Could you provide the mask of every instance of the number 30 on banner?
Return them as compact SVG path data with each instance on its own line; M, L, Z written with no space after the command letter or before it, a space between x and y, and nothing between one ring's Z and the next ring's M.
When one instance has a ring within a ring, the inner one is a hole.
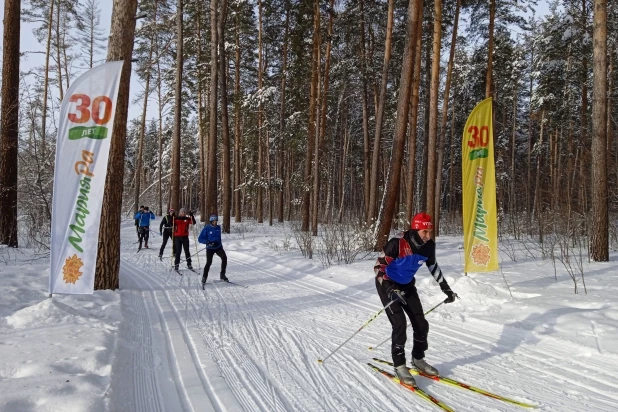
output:
M74 107L79 114L79 117L77 113L69 113L68 116L69 121L73 123L85 123L89 121L91 117L94 122L99 125L104 125L109 121L112 115L112 100L106 96L97 96L92 102L92 110L90 110L91 102L90 97L84 94L75 94L70 97L69 102L78 104ZM103 103L103 109L101 112L101 106Z
M478 126L470 126L468 129L468 133L471 134L470 138L467 143L469 147L474 148L478 146L487 147L489 143L489 130L488 126L480 126L480 132Z

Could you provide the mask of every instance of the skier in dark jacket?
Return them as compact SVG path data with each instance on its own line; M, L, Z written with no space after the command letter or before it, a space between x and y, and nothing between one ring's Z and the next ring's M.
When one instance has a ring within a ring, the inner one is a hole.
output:
M168 239L172 237L173 223L175 216L175 212L173 208L170 208L167 214L162 218L159 229L159 233L162 237L162 244L158 258L162 259L163 253L165 249ZM172 247L174 246L172 240Z
M138 220L138 239L139 243L138 252L142 247L142 240L146 241L145 242L144 248L148 249L149 248L148 244L150 228L150 220L154 220L155 216L153 212L149 211L149 207L144 207L143 210L138 211L134 217L134 218Z
M173 230L174 244L173 248L175 256L174 268L177 272L179 267L181 250L184 249L187 266L188 269L193 270L191 260L189 249L189 226L197 223L192 212L189 212L189 216L186 215L184 208L181 208L178 216L173 219Z
M415 274L424 262L446 296L445 304L453 302L457 296L450 288L443 275L435 257L435 243L431 238L431 232L433 228L430 215L423 213L418 213L413 218L410 230L405 231L402 237L396 237L389 240L383 248L384 256L379 257L374 268L376 275L376 287L384 307L392 301L396 301L386 311L387 315L392 326L392 357L396 373L400 380L409 385L417 386L406 365L405 350L407 321L405 313L410 320L413 330L412 364L418 369L430 375L439 375L437 369L427 363L424 359L425 352L428 348L427 340L429 325L425 318L422 306L415 285Z
M210 266L211 266L214 254L217 254L221 259L221 264L220 279L226 282L230 280L226 276L227 256L222 246L221 235L221 227L217 225L218 219L218 215L211 215L209 219L210 224L205 226L200 233L198 240L199 243L206 244L207 248L207 260L204 268L202 280L202 285L204 288L208 275Z

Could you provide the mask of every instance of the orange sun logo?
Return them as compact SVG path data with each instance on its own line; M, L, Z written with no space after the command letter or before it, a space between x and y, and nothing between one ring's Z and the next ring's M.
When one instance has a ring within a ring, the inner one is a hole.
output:
M76 282L82 274L79 269L83 266L83 263L79 257L75 253L73 256L66 259L65 264L63 268L63 275L64 273L63 280L67 283L71 283L75 284Z
M485 266L489 263L491 255L490 256L491 249L486 245L482 243L475 245L472 249L471 255L473 262L477 265L481 265Z

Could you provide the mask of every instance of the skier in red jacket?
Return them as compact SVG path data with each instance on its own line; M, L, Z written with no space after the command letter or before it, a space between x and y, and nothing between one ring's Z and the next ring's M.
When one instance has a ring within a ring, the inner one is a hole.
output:
M188 269L193 270L191 260L189 249L189 226L197 223L191 211L188 217L184 208L181 208L178 216L174 218L173 229L175 262L174 263L174 269L178 271L180 259L181 249L184 249L187 266Z

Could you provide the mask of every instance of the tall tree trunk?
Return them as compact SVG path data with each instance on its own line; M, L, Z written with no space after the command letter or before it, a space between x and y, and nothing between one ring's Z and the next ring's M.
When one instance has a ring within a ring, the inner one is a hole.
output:
M424 87L425 95L423 123L423 150L420 171L421 169L421 179L420 177L421 188L420 201L422 210L426 210L427 204L426 199L427 201L427 174L428 170L427 166L428 160L428 140L430 103L431 73L431 43L428 42L425 49L425 85ZM429 31L430 22L426 21L426 30Z
M177 29L176 73L175 88L174 125L172 148L172 167L171 190L171 207L178 211L181 206L180 187L180 163L181 151L182 93L183 52L183 0L178 0L176 17Z
M494 24L495 18L496 0L490 0L490 10L489 25L488 29L489 33L488 46L488 61L486 79L485 97L487 98L492 96L492 81L493 59L494 37Z
M461 0L457 0L453 24L447 75L445 84L440 133L440 141L438 153L436 182L435 189L434 227L434 235L438 236L440 232L441 199L442 177L442 170L445 146L448 114L448 110L450 95L450 89L452 77L452 72L454 64L454 56L455 52L458 28L458 24Z
M533 215L537 215L537 222L540 222L541 219L540 214L540 186L542 158L543 133L544 129L544 110L542 110L541 115L540 130L538 146L537 167L535 179L536 179L535 184L533 207Z
M319 54L319 43L320 15L319 0L315 0L314 5L314 19L313 36L312 59L312 72L310 94L308 123L307 146L303 194L302 209L302 218L301 231L309 231L311 203L312 171L312 162L314 150L316 127L315 123L316 119L316 104L317 90L319 86L318 82L319 62L318 58Z
M241 100L240 77L241 52L240 41L240 10L241 4L236 11L235 40L236 44L235 53L235 87L234 106L235 115L234 158L234 196L235 218L235 222L241 222L242 218L241 213L241 191L239 190L241 183L240 175L241 171Z
M286 121L286 89L287 69L288 47L290 23L290 6L289 1L285 1L285 30L283 44L283 50L281 74L281 97L280 114L279 137L278 151L277 174L278 178L283 182L287 177L284 176L285 135ZM278 188L278 221L283 224L284 218L284 194L283 187Z
M211 18L210 22L211 30L211 52L210 69L211 73L210 92L210 102L209 106L210 114L209 128L210 126L208 148L206 208L207 215L218 214L217 189L217 160L216 156L217 148L217 93L218 77L217 58L218 38L217 25L218 17L217 19L218 0L211 0L210 6Z
M262 165L263 161L262 157L263 151L263 141L262 132L263 126L262 122L263 110L262 98L260 97L258 112L258 146L257 151L258 155L257 168L258 181L257 194L257 205L256 209L257 213L257 219L258 223L263 223L263 197L262 178L263 170ZM263 12L262 1L260 0L258 2L258 84L258 88L260 95L263 91L263 50L262 35L263 27L262 22Z
M375 131L372 158L369 203L369 213L367 223L371 224L376 220L377 214L379 175L379 159L382 153L380 146L384 114L384 108L386 97L386 91L388 79L388 75L392 46L392 35L394 15L394 0L388 0L388 14L387 21L384 58L378 104L376 115L376 127Z
M423 7L418 7L418 20L416 37L415 56L415 63L413 79L410 115L410 126L408 146L408 150L409 154L408 161L407 180L409 189L406 195L406 205L407 221L411 222L414 212L414 203L415 183L417 136L418 108L421 71L421 61L422 19Z
M56 50L57 66L57 70L59 93L59 100L62 101L64 97L63 85L62 80L62 67L60 51L61 46L60 33L61 8L61 0L57 0L58 2L58 6L56 10Z
M388 237L395 210L395 205L399 196L401 169L403 158L410 103L410 95L413 75L417 27L420 23L418 19L418 9L422 7L422 0L410 0L408 5L406 43L401 74L397 108L397 113L391 160L387 183L384 188L386 192L383 213L379 218L376 233L376 250L381 250Z
M312 225L312 235L317 236L320 193L319 191L320 167L320 144L321 116L317 112L316 117L314 150L313 167L313 174L312 211L311 215ZM321 34L318 30L317 41L317 86L316 107L316 111L320 112L320 105L322 104L321 71Z
M114 137L110 143L109 158L102 207L95 278L95 289L119 289L120 238L120 220L121 216L118 212L122 207L122 190L117 189L123 187L127 121L129 101L129 93L131 70L131 58L133 50L135 31L135 15L137 8L137 0L114 0L110 30L111 34L108 46L107 62L124 60L120 81L112 133Z
M316 200L313 205L312 226L313 235L317 237L319 209L320 179L320 174L321 166L320 162L325 138L326 122L326 118L328 103L329 75L333 28L334 4L334 0L330 0L329 9L328 36L328 41L326 50L324 74L322 82L323 86L321 90L318 88L318 102L321 106L321 114L318 123L319 127L316 142L316 156L314 160L314 199ZM321 35L320 37L320 47L321 45ZM320 63L321 58L317 59Z
M370 186L370 180L371 172L369 134L369 125L368 121L369 115L368 111L367 80L367 67L365 45L365 24L364 1L360 0L360 11L361 15L360 28L360 37L361 59L362 71L361 75L362 79L362 109L363 141L363 157L364 183L363 187L364 201L364 218L367 223L369 220Z
M41 126L41 151L46 158L46 125L49 82L49 65L51 46L51 41L53 20L54 2L53 0L50 3L50 8L48 20L48 28L46 46L45 69L45 73L43 91L43 104Z
M135 175L134 211L134 213L137 213L141 187L141 181L143 162L143 148L145 135L147 107L150 90L150 77L151 71L149 66L146 71L146 78L144 94L143 107L141 122L136 168ZM148 60L150 66L152 59L154 43L151 38L151 42ZM156 5L155 7L155 22L156 20Z
M159 142L158 155L158 185L157 190L158 192L159 216L163 216L163 206L162 183L162 173L163 165L162 161L163 145L162 120L163 119L162 112L163 108L162 81L161 71L159 59L157 57L157 85L158 107L158 138ZM159 55L159 49L156 54ZM167 208L169 211L169 202Z
M219 19L219 27L218 31L219 45L219 56L221 115L223 154L223 222L222 231L230 234L231 195L230 164L230 146L229 123L227 93L227 77L228 71L225 50L225 26L227 18L227 0L222 0L221 5L221 11Z
M206 166L205 162L206 156L205 131L203 101L203 83L202 58L201 15L202 8L199 5L197 13L197 60L196 64L197 78L197 115L199 142L199 149L200 187L199 198L200 222L207 222L207 212L205 207L206 187Z
M586 205L586 194L589 183L588 175L584 171L584 166L587 162L589 153L587 152L588 144L588 96L588 66L587 53L582 53L583 57L582 61L581 84L582 95L581 112L580 110L581 138L580 143L582 146L581 150L580 173L581 182L580 189L580 205L585 214L589 211ZM587 22L588 13L586 7L586 0L582 0L581 31L582 38L588 37Z
M609 261L608 204L607 169L607 129L606 125L607 117L607 26L607 0L594 0L593 59L593 69L594 73L593 86L593 97L592 120L593 131L591 152L592 184L592 220L590 230L591 241L590 246L590 254L593 261Z
M433 51L430 92L429 126L428 133L428 144L427 181L427 204L426 213L435 217L436 209L440 206L436 202L436 190L439 197L439 188L436 188L436 148L437 128L438 106L439 82L440 62L441 36L442 10L442 0L434 0Z
M4 0L4 22L1 102L0 115L0 244L18 248L17 217L18 152L19 122L19 106L20 30L21 0Z

